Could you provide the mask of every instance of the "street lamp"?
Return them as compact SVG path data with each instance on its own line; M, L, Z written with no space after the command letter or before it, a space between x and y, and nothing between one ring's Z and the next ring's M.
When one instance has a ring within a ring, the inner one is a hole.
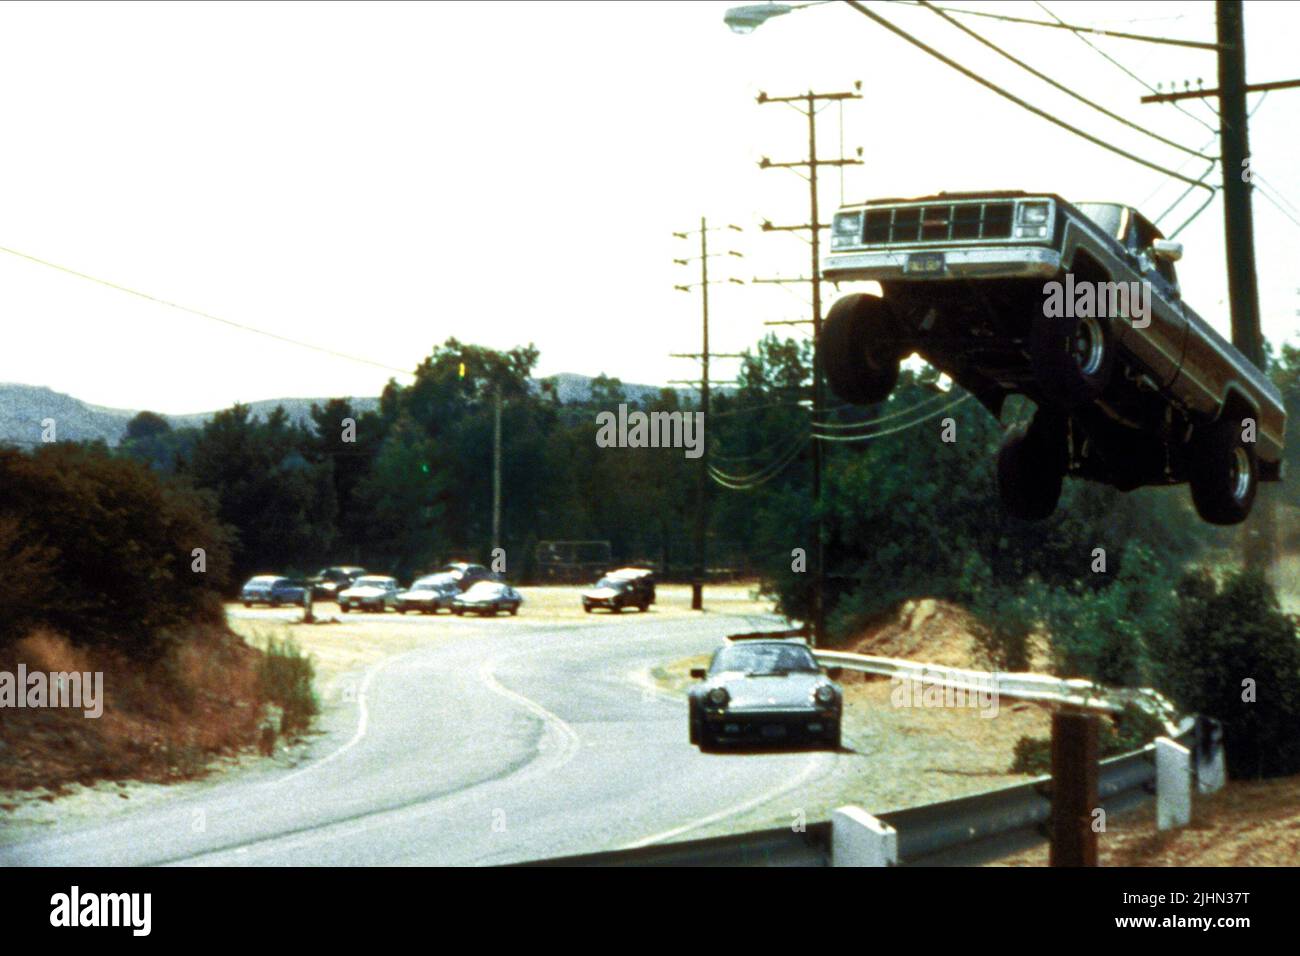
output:
M751 33L770 18L830 1L828 0L813 0L815 1L799 4L765 3L740 6L728 9L724 15L724 22L736 34L747 34Z

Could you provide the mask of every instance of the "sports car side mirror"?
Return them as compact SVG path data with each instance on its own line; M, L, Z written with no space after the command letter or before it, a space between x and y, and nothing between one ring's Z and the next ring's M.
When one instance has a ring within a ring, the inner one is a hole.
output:
M694 679L704 679L706 675L706 668L695 667L690 669L690 676Z
M1157 259L1170 262L1175 262L1181 259L1183 251L1183 247L1181 243L1175 241L1163 239L1155 239L1152 244L1151 249L1152 253Z
M826 668L826 673L829 678L833 680L839 680L843 674L843 668L838 666L834 666Z

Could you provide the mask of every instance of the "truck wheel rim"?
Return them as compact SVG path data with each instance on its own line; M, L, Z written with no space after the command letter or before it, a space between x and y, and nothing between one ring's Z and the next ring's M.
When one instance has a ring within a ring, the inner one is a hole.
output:
M1072 354L1081 372L1088 376L1095 375L1101 366L1104 355L1105 344L1103 331L1097 319L1090 317L1080 320L1071 343Z
M1251 482L1251 472L1249 458L1245 449L1238 447L1234 452L1231 473L1231 480L1233 499L1240 502L1247 496Z

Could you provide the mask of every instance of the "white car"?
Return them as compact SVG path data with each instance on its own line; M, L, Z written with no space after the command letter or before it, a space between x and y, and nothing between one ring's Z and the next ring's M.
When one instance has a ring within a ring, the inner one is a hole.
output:
M377 611L381 613L391 606L395 606L398 589L398 583L394 577L368 575L359 578L349 587L339 592L337 599L341 611L345 613L352 609Z
M459 616L468 613L494 616L502 611L516 616L523 599L519 592L505 583L493 581L480 581L455 598L452 605L452 612Z

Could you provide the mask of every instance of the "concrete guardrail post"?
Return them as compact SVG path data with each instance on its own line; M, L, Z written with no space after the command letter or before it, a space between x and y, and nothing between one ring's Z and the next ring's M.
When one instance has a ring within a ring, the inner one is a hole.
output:
M1167 830L1187 825L1191 821L1192 798L1192 768L1191 751L1186 747L1167 737L1158 737L1155 742L1157 781L1157 830Z
M1196 731L1197 750L1195 763L1196 767L1197 792L1204 794L1214 793L1223 788L1227 780L1226 765L1226 755L1223 740L1223 728L1219 721L1201 716L1198 720Z
M832 816L832 866L880 867L898 865L898 844L897 831L859 807L846 806L834 810Z

